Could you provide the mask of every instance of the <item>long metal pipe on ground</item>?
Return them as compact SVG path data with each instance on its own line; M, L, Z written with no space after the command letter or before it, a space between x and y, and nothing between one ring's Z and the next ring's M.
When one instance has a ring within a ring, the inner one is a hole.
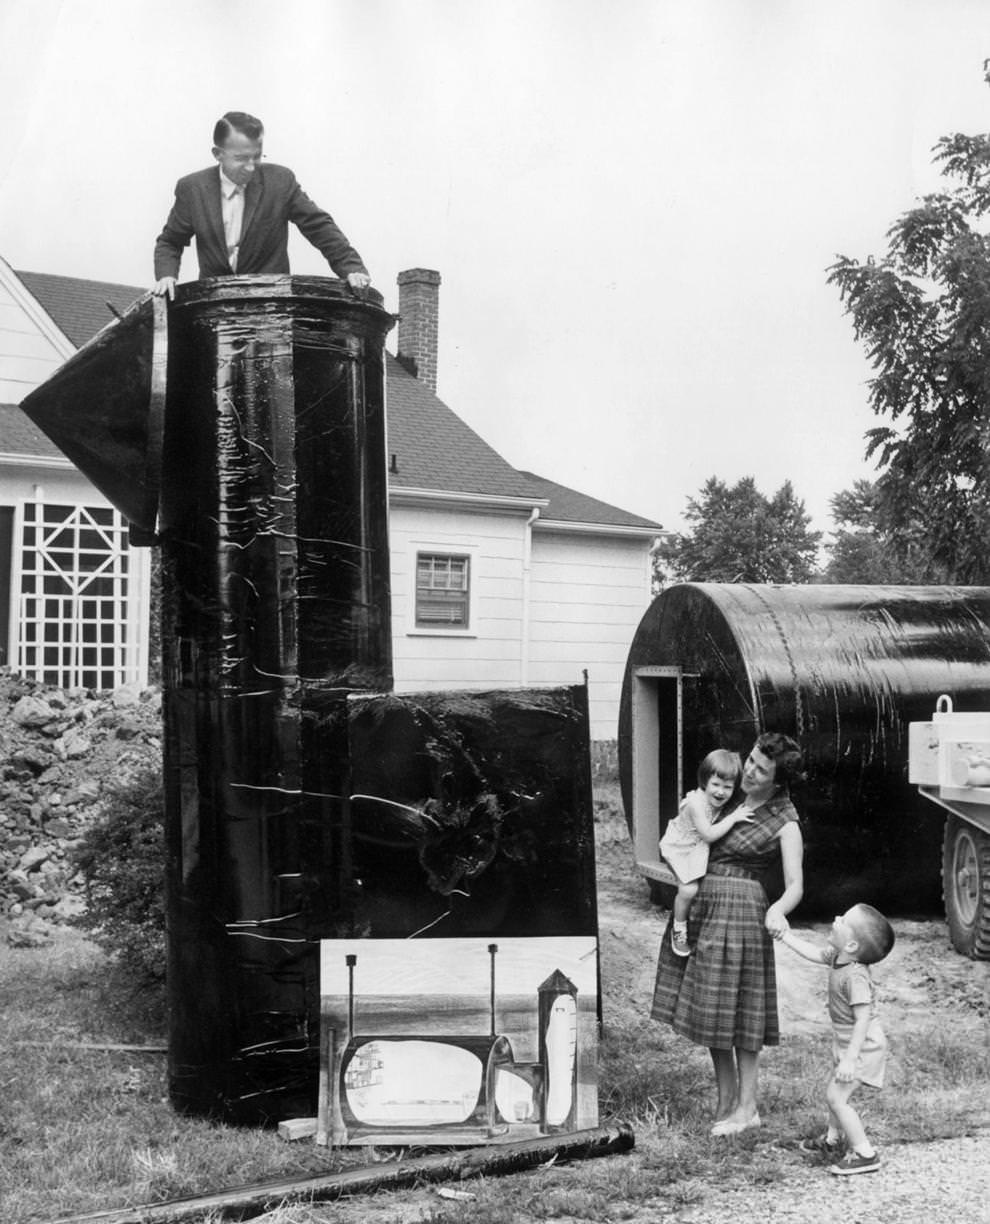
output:
M521 1172L539 1165L555 1155L562 1160L578 1160L629 1152L636 1142L630 1125L618 1124L547 1137L417 1158L386 1166L364 1167L331 1174L282 1179L184 1199L56 1220L48 1224L181 1224L201 1219L209 1212L218 1220L246 1221L282 1205L319 1203L357 1194L399 1190L424 1182L433 1183Z

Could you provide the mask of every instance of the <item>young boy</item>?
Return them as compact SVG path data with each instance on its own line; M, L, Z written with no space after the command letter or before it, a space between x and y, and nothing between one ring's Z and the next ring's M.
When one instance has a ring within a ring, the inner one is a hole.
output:
M829 966L828 1009L833 1029L833 1051L836 1067L826 1091L828 1129L819 1139L802 1142L802 1149L831 1157L830 1172L841 1176L877 1171L880 1166L879 1156L867 1137L860 1118L849 1101L859 1083L878 1088L883 1085L888 1043L876 1014L875 991L868 966L883 959L893 947L894 933L888 920L870 905L856 904L834 920L825 948L818 946L784 929L776 937L806 959Z

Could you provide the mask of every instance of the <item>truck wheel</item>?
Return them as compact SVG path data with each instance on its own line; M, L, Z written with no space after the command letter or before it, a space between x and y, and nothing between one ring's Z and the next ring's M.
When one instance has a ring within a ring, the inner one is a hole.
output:
M943 894L951 942L958 952L975 959L990 959L990 836L955 816L950 815L947 820L944 837L942 865Z

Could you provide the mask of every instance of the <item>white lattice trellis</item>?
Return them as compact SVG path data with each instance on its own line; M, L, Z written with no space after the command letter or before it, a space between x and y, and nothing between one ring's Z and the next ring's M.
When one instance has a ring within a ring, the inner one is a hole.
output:
M140 662L143 652L137 638L134 613L133 554L128 545L127 524L112 507L64 505L28 501L21 504L15 526L14 586L17 610L16 649L17 671L44 683L101 690L142 679Z

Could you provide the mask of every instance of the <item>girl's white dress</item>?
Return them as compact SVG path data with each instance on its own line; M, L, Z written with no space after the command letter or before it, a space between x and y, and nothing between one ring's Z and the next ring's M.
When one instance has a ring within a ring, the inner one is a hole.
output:
M709 845L698 834L688 808L689 799L701 804L706 813L709 823L713 821L715 813L701 788L688 794L680 804L678 815L669 821L666 831L659 844L661 854L681 883L687 883L701 878L707 872Z

